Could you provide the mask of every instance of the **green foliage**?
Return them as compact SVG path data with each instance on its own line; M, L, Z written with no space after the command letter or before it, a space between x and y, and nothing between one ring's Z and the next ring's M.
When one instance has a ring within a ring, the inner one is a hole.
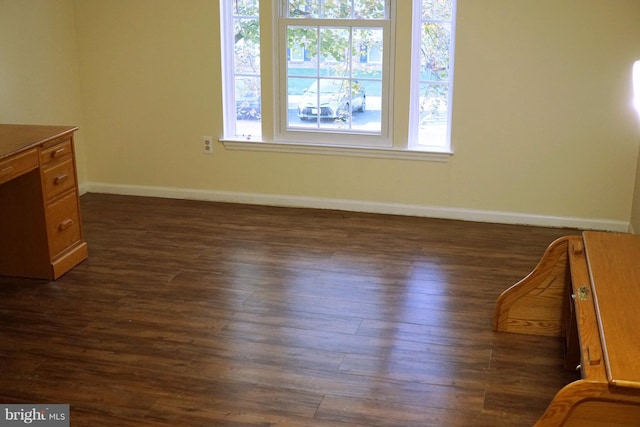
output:
M351 1L339 0L289 0L289 17L294 18L306 18L349 19L383 19L385 16L385 0L355 0L352 5Z
M429 74L428 80L447 80L449 67L449 54L451 37L451 25L447 23L436 23L427 21L422 24L421 64L423 73Z
M307 56L327 58L340 63L349 58L349 54L355 58L363 52L363 47L382 49L382 42L376 31L356 29L353 34L353 51L349 52L349 33L338 27L326 27L319 31L317 25L304 26L309 18L316 19L381 19L385 17L385 0L356 0L352 1L338 0L289 0L289 18L300 18L300 26L289 26L287 35L288 48L298 55L306 51ZM423 72L430 75L429 80L444 80L448 79L449 59L449 48L451 36L450 24L441 22L451 20L452 0L423 0L422 29L423 33L421 49L422 53L421 64ZM259 0L234 0L236 55L255 64L259 57Z
M287 27L287 45L293 56L319 61L327 67L321 70L321 75L343 75L351 64L358 64L357 75L378 75L379 71L365 61L360 62L360 55L365 55L368 49L382 50L382 29L351 27L353 19L385 19L385 0L289 0L288 18L294 23ZM449 75L449 56L451 37L452 0L422 0L421 82L421 108L429 116L438 115L446 105L447 96L446 85ZM234 15L236 72L251 72L259 74L260 44L259 11L259 0L234 0ZM321 19L345 20L345 25L323 26Z
M234 0L234 15L239 16L257 16L259 12L259 0Z
M422 0L422 20L441 20L450 21L452 16L452 0Z

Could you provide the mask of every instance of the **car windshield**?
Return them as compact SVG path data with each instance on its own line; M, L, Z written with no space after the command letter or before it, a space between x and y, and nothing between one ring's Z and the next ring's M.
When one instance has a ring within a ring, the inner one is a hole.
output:
M342 91L348 85L347 81L322 79L320 81L320 94L331 94ZM307 93L313 94L317 93L318 82L316 81L308 88Z

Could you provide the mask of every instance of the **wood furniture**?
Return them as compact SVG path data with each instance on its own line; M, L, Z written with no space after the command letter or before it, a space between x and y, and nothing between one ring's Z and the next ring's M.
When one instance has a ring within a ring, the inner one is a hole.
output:
M16 276L54 280L58 278L83 260L88 256L87 246L83 239L73 141L73 134L78 127L64 126L0 125L0 275Z
M535 269L526 277L502 293L496 303L493 321L494 330L501 331L564 337L566 366L580 369L581 379L567 385L559 391L535 426L540 427L579 426L639 426L640 420L640 235L598 232L585 232L580 236L570 236L561 238L552 243Z

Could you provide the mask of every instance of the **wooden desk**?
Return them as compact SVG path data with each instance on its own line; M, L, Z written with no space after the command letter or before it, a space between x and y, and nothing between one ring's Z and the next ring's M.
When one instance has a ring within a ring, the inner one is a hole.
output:
M535 269L526 277L501 294L495 307L493 323L494 330L501 331L565 337L566 368L580 369L582 378L566 386L558 392L535 427L584 426L640 426L640 235L597 232L584 232L582 236L570 236L561 238L552 243Z
M73 140L73 134L78 127L60 126L0 125L0 275L47 279L56 279L88 257L87 245L84 241L82 231Z

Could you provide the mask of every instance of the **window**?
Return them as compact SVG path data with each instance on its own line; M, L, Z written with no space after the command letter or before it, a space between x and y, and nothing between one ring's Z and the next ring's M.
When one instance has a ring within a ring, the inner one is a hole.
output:
M223 89L225 124L225 135L260 138L261 132L262 101L261 97L262 87L260 64L260 9L258 0L221 1L222 8L222 61L224 65L223 76Z
M455 0L413 0L413 8L398 7L396 2L389 0L281 0L260 4L259 0L234 0L221 2L225 139L290 145L335 146L401 150L447 152L449 148ZM396 45L395 21L412 22L411 46ZM404 98L409 105L409 115L394 116L392 107ZM407 128L406 138L392 140L392 128ZM401 93L393 84L402 81L405 93ZM398 8L405 16L396 16Z
M412 89L410 127L410 140L414 147L438 150L449 147L451 115L451 104L453 69L454 33L455 0L422 0L414 4L413 23L413 38L414 42L412 58L416 59L412 64Z

